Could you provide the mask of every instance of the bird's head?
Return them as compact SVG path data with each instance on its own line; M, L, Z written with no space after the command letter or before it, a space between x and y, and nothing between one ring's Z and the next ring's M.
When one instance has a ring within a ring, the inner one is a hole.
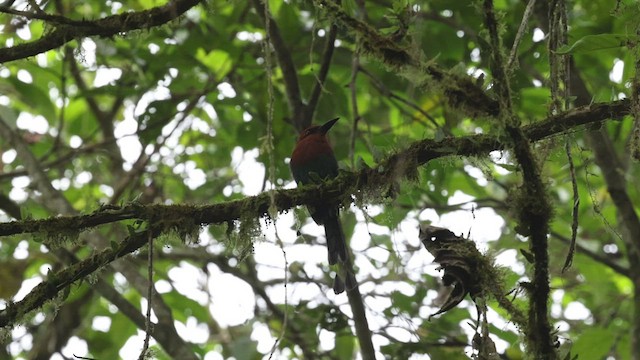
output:
M338 120L340 118L336 118L326 122L322 125L311 126L304 130L303 130L298 139L298 143L299 142L308 137L313 136L319 136L324 137L331 128Z

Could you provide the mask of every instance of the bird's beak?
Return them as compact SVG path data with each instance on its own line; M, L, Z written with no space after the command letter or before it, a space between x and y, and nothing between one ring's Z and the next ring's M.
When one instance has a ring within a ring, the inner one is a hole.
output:
M322 134L326 134L330 129L339 119L340 118L336 118L329 121L322 125L321 126Z

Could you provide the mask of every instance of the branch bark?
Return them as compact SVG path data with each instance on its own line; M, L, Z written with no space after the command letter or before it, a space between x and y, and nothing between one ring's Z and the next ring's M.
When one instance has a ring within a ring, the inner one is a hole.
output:
M508 147L498 137L483 134L454 138L446 138L440 141L426 139L413 143L409 147L390 156L374 168L363 169L358 172L345 172L337 179L321 186L306 186L301 188L288 190L277 190L274 199L279 211L286 211L295 206L310 204L317 200L319 196L329 200L347 199L353 190L353 195L374 190L387 185L390 178L404 178L414 173L417 166L425 164L434 159L450 156L480 156L496 150L502 150ZM88 228L129 219L149 219L155 216L177 219L189 219L196 224L220 224L239 219L243 216L257 217L267 215L271 200L270 194L265 193L229 202L199 206L148 204L132 203L122 207L116 206L107 206L90 214L37 220L14 221L0 224L0 236L51 231L56 231L63 227L71 226L78 231ZM627 115L630 110L630 103L627 99L610 103L594 104L573 109L535 124L523 127L523 132L526 138L533 142L564 133L576 131L583 125L597 123L610 118L617 119Z
M364 54L380 61L397 72L416 71L427 76L426 83L432 83L433 87L442 89L450 106L464 111L471 116L485 115L498 116L499 107L496 101L491 98L468 76L463 76L447 71L432 63L426 63L420 60L420 54L414 54L404 48L391 38L383 36L375 29L365 22L349 16L336 1L326 0L314 0L315 6L322 10L336 22L359 36L360 44Z
M62 195L58 191L54 189L49 179L40 166L38 161L28 147L28 146L16 132L0 117L0 137L7 140L17 152L21 158L27 171L30 176L45 200L44 206L55 214L63 213L68 214L74 214L77 212Z
M10 326L33 310L40 308L47 301L52 299L57 296L59 292L71 285L74 282L80 280L117 259L138 249L146 244L149 232L145 231L131 236L114 248L109 248L101 252L68 267L50 276L44 281L36 286L23 300L9 304L5 309L0 312L0 327ZM161 232L157 230L151 234L156 236Z
M89 88L82 77L81 71L73 54L73 50L69 47L65 48L67 62L72 76L81 93L85 94L84 98L89 108L93 114L102 132L103 137L106 149L112 162L111 169L118 178L122 176L124 160L121 155L120 150L116 142L114 131L114 117L120 107L124 101L122 95L118 95L113 102L111 111L103 111L100 107L96 98L92 96Z
M284 211L298 205L311 204L319 199L353 201L351 195L361 195L364 191L369 199L372 193L380 195L380 188L389 184L392 178L406 177L415 173L416 167L434 159L452 155L479 155L506 148L496 137L485 135L475 135L465 137L436 141L428 139L416 142L403 151L390 156L377 167L364 169L357 173L345 173L335 180L319 186L307 186L297 189L276 191L273 200L279 211ZM63 228L79 230L127 219L143 219L155 224L158 219L164 220L162 228L152 227L153 237L172 227L181 227L185 224L196 226L200 224L225 223L235 219L267 215L272 202L271 194L265 193L259 195L225 203L201 206L177 205L144 205L133 203L121 208L110 206L89 215L58 217L48 219L17 221L0 224L0 236L36 232L56 231ZM147 243L148 235L146 231L138 234L133 234L113 248L109 248L55 274L40 284L21 301L0 312L0 326L7 326L55 296L61 290L117 259L140 248ZM541 123L522 128L529 141L534 141L563 132L570 131L583 124L599 122L609 117L621 117L629 112L630 103L626 100L612 103L596 104L576 109L550 118Z
M76 21L53 15L49 17L59 18L58 21L49 21L57 24L55 29L39 39L32 42L21 44L8 48L0 49L0 63L27 58L59 47L72 40L92 36L110 37L127 31L145 29L164 24L177 18L203 0L176 0L169 2L165 5L142 11L134 12L126 12L122 14L110 16L94 21Z
M640 220L636 212L624 182L625 174L627 170L620 160L619 156L616 152L611 139L605 129L601 127L592 127L587 134L587 139L594 153L595 162L601 170L610 195L619 215L623 238L627 252L627 256L630 264L638 264L640 260ZM629 271L634 287L634 313L632 321L633 329L631 337L631 357L635 360L640 359L640 269L636 266L631 266ZM569 61L569 86L576 106L586 106L590 103L592 96L581 76L581 70L572 57ZM548 15L549 11L548 2L537 2L535 11L540 26L546 33L550 27Z
M111 264L114 260L134 251L144 245L137 242L138 236L133 236L133 240L125 241L118 247L113 247L78 263L63 249L55 249L51 250L62 260L73 264L51 276L35 288L20 302L10 305L0 313L0 327L10 325L31 311L39 308L47 301L56 297L60 291L69 287L73 282L80 280L104 266L111 265L133 278L139 273L129 264L121 263ZM50 181L26 143L0 117L0 137L8 139L21 158L36 187L42 194L43 202L48 209L55 214L76 215L77 212L60 192L54 189ZM156 299L154 303L154 309L159 321L158 332L177 334L173 322L170 309L160 300ZM168 337L160 337L155 339L169 352L181 354L192 353L188 356L181 356L178 358L193 359L193 353L181 338ZM93 243L98 246L108 241L96 238ZM62 224L59 230L72 229ZM160 231L150 233L157 235ZM161 340L172 340L165 343ZM66 217L56 217L61 220Z
M266 19L269 13L262 0L253 0L253 4L257 12L265 24L266 30L275 51L279 66L280 66L285 84L286 95L290 111L293 117L293 121L299 131L305 128L303 119L304 107L301 97L300 88L295 65L291 56L291 53L287 47L278 27L276 22L271 18ZM270 52L270 49L265 50ZM309 118L309 125L311 121Z
M513 112L511 91L506 70L507 65L502 56L503 49L499 33L499 27L492 0L483 0L483 9L485 24L489 34L490 51L491 57L490 65L500 109L500 118L506 134L510 137L511 147L521 169L524 182L513 208L517 211L519 227L523 230L522 235L529 237L530 247L534 256L534 267L529 307L529 327L524 330L529 350L535 359L556 359L557 355L552 338L551 327L548 317L548 306L550 289L549 278L548 234L552 208L537 162L531 150L529 140L520 125L520 121Z

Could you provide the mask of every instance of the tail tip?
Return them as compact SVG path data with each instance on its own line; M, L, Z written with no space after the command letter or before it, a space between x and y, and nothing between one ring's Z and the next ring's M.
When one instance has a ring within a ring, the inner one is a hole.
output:
M345 290L345 284L342 280L340 276L336 274L333 285L333 290L336 295L343 293Z
M345 291L351 291L355 289L358 285L357 281L354 275L351 271L347 271L346 277L344 281L340 275L336 274L334 280L333 286L333 290L336 295L343 293Z

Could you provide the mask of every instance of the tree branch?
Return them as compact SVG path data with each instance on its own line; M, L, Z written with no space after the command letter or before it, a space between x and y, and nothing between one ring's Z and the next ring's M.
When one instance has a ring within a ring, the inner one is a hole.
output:
M42 220L17 221L0 224L0 236L24 233L54 231L64 228L80 230L99 225L127 219L139 219L150 220L153 224L158 219L164 220L163 228L154 227L150 230L132 234L127 239L116 246L102 251L51 276L38 286L21 301L11 305L0 313L0 327L9 325L55 296L59 291L117 259L140 248L147 243L148 231L153 231L153 237L172 227L184 228L184 223L199 224L222 223L248 216L255 217L268 214L271 198L269 193L225 203L202 206L174 205L150 205L130 204L124 207L108 207L87 215L60 217ZM297 205L311 204L320 199L348 199L351 193L356 195L385 186L393 178L409 176L415 172L415 167L437 158L452 155L476 155L506 148L497 138L486 135L475 135L461 138L445 139L439 142L428 139L416 142L407 149L391 156L374 169L365 169L357 173L345 173L335 180L321 186L306 186L299 189L275 191L274 202L280 212ZM610 116L621 117L629 112L630 101L619 101L614 103L598 104L576 109L550 118L541 123L523 129L530 140L538 140L565 131L571 130L580 125L601 121Z
M304 126L304 105L301 99L300 88L297 76L297 72L290 52L286 45L278 27L275 21L271 17L267 18L268 9L262 0L253 0L253 4L258 14L262 19L265 24L266 29L280 66L285 84L285 89L290 110L292 114L294 123L298 132L308 126ZM268 48L266 51L270 51Z
M276 190L274 198L278 211L286 211L295 206L312 204L320 198L331 200L348 199L352 191L355 195L378 189L389 184L390 179L403 178L415 173L416 167L425 164L431 160L448 156L476 156L486 154L495 150L504 150L507 146L496 137L484 134L479 134L456 138L446 138L440 141L429 139L417 141L404 150L394 154L382 161L378 167L364 169L358 172L345 172L337 179L320 186L311 185L289 190ZM71 227L80 231L88 228L129 219L147 219L157 216L172 219L189 219L196 224L221 224L248 216L255 217L267 215L271 199L270 194L265 193L228 202L200 206L151 204L147 205L132 203L123 207L115 206L106 206L90 214L68 217L61 217L38 220L14 221L0 224L0 236L4 236L25 233L54 232ZM531 141L536 141L570 131L575 131L582 125L600 122L609 118L619 118L629 113L631 103L627 100L608 103L595 104L574 109L558 115L550 117L543 121L523 128L524 135Z
M19 135L14 132L4 120L0 117L0 138L7 139L10 144L15 148L21 159L27 171L40 192L41 192L44 199L44 205L50 210L55 213L61 213L72 214L77 212L70 204L58 191L54 189L49 179L40 166L39 162Z
M113 116L117 113L112 110L107 112L101 109L95 97L91 95L90 90L82 77L80 70L73 54L73 50L69 47L66 47L65 50L70 70L75 82L84 98L87 104L97 121L103 136L109 156L113 162L111 169L116 173L116 177L120 177L122 172L122 168L124 161L121 155L120 150L116 143L114 132L114 121ZM114 100L113 105L121 105L123 96L118 94L118 98Z
M485 26L488 30L491 56L490 66L500 107L500 118L506 134L510 137L511 147L521 169L524 183L513 206L516 211L521 234L530 238L530 247L534 256L534 268L531 288L528 320L530 326L524 330L529 349L534 358L556 360L557 356L551 335L551 327L548 317L548 305L550 289L549 274L548 237L550 216L552 209L536 160L531 150L528 138L520 126L520 121L513 112L510 86L506 71L506 65L502 56L502 45L498 30L499 26L494 9L493 0L483 0L483 11L485 19Z
M497 102L489 97L470 77L446 71L432 63L425 63L421 61L418 54L414 54L401 47L398 43L391 38L382 35L368 24L350 16L336 2L329 0L314 0L314 4L319 8L324 10L327 14L340 24L360 36L363 53L381 61L398 72L417 71L428 76L423 82L432 82L435 87L442 89L450 106L465 111L469 116L486 115L497 116L499 109Z
M335 47L335 42L337 35L337 27L334 23L330 28L327 37L325 47L319 72L317 76L317 80L309 98L308 103L305 108L305 122L308 121L305 127L310 125L322 92L325 81L329 70Z
M7 48L0 49L0 63L26 58L57 48L72 40L85 37L94 36L110 37L127 31L145 29L164 24L175 19L199 3L203 0L174 0L164 5L147 10L135 12L126 12L122 14L110 16L95 21L73 21L72 25L68 24L69 20L63 17L55 16L66 20L58 24L54 30L37 40Z
M576 246L580 253L584 254L593 260L606 266L610 268L616 272L626 277L631 278L631 273L630 269L620 264L616 261L602 254L600 254L579 243L576 243ZM571 239L559 233L551 231L550 235L556 238L562 242L567 245L571 244Z
M42 307L46 301L50 300L57 296L58 292L69 286L74 282L80 280L107 265L114 260L132 252L143 246L147 243L148 235L149 230L132 235L113 248L109 248L77 263L67 267L48 277L46 280L36 286L23 300L13 303L9 303L5 309L0 312L0 327L10 326L27 314L31 311ZM152 232L152 235L156 236L160 233L159 229Z

